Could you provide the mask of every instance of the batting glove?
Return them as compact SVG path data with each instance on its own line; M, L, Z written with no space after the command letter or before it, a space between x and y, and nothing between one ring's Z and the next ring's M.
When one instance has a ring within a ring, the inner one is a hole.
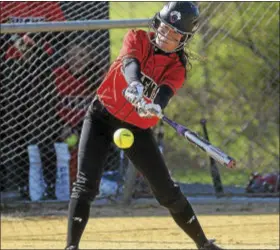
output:
M152 103L148 103L150 104L144 104L142 107L141 104L139 108L138 109L138 113L140 117L151 117L155 116L160 117L162 116L162 110L160 106L160 105Z
M136 105L141 101L143 97L144 87L141 82L135 81L130 84L129 85L124 92L124 96L131 104Z

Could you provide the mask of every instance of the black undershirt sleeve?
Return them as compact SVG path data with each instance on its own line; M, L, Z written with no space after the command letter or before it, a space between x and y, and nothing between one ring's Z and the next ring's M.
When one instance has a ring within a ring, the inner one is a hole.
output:
M124 76L128 84L131 84L133 81L137 81L141 82L141 67L139 61L135 58L126 58L123 60L123 64L122 68ZM156 97L154 101L155 104L159 104L163 110L166 107L169 101L174 94L172 89L168 86L163 84L159 88L159 90Z
M169 101L174 94L173 90L168 86L163 84L159 88L159 92L158 92L154 101L155 104L159 104L163 110L166 107Z

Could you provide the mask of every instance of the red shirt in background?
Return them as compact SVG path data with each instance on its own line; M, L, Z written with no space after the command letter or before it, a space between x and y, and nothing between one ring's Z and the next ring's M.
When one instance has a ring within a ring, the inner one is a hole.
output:
M62 21L66 20L60 6L59 2L44 2L40 1L36 2L30 1L21 2L17 1L18 2L12 1L1 1L0 4L1 9L0 18L0 23L28 23L33 22L56 21ZM22 54L15 46L11 45L6 52L5 57L6 59L13 58L21 58ZM50 45L48 41L44 41L44 47L45 51L51 54L52 50ZM33 43L27 36L26 43Z
M59 67L54 70L56 87L58 94L59 99L57 112L60 118L68 125L74 128L82 121L85 115L88 106L92 100L92 94L86 84L87 78L83 77L76 78L66 67Z
M36 2L30 1L1 1L1 12L0 19L1 23L25 23L29 22L50 21L64 21L65 18L58 2L46 2L40 1Z
M152 102L156 96L158 88L161 84L169 85L175 93L183 84L185 80L185 69L176 53L173 53L168 56L155 53L149 39L148 35L152 36L155 34L139 30L130 30L125 37L122 48L118 58L112 65L104 80L98 89L97 94L99 99L110 113L119 119L144 129L152 127L156 125L159 119L157 117L145 118L139 116L135 108L124 98L123 93L124 90L128 85L122 72L122 60L126 57L132 57L138 59L141 65L142 80L141 80L144 86L144 95L147 102Z

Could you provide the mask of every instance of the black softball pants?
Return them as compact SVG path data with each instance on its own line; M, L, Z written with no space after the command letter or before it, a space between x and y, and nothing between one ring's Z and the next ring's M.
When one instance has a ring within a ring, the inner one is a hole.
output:
M134 143L131 148L124 150L128 157L134 165L143 175L148 181L155 197L161 205L169 209L172 216L178 225L191 237L199 244L206 241L206 239L197 221L191 206L178 187L171 178L163 157L153 136L151 129L141 129L121 121L109 114L99 101L95 99L89 108L85 117L79 145L78 162L78 170L76 182L74 183L69 207L68 230L67 246L73 246L78 247L81 236L89 217L90 203L99 192L99 184L101 179L103 166L109 146L112 141L114 131L120 128L126 128L132 131L134 135ZM190 226L192 222L196 223L196 227Z

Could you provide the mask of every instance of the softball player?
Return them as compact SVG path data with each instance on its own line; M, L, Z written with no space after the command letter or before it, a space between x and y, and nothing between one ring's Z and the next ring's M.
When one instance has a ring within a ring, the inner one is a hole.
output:
M159 120L157 116L167 105L170 99L182 86L186 78L186 67L188 63L188 56L184 51L184 46L193 36L198 26L199 10L192 2L171 2L166 4L160 12L155 15L151 23L152 32L146 32L142 30L131 30L126 34L120 54L111 67L104 80L97 91L97 95L90 106L85 117L80 141L78 157L78 169L77 180L73 188L69 208L67 244L66 249L78 249L80 239L89 218L90 204L98 193L104 160L115 131L120 128L127 128L133 132L135 140L131 148L125 150L125 152L134 165L147 179L156 198L160 204L168 209L174 220L181 228L195 243L199 249L221 249L206 237L193 210L191 205L171 178L164 160L151 131L151 127L155 126ZM147 103L145 110L134 108L144 98Z

